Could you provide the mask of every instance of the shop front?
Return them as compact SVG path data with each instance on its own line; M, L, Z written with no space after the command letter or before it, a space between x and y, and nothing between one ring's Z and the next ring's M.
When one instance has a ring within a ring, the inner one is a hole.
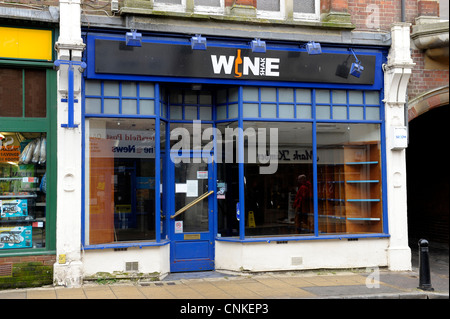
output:
M309 54L304 44L285 42L268 43L265 52L254 52L248 39L208 38L207 47L198 51L189 36L143 34L142 43L133 46L127 43L125 34L84 32L86 47L84 59L87 65L82 84L83 161L82 238L84 268L87 275L102 271L177 272L221 269L252 271L385 266L389 263L386 251L389 245L386 196L386 156L382 66L388 54L384 49L371 47L352 47L322 44L321 54Z
M0 287L21 287L25 285L52 283L51 266L55 259L56 179L56 136L52 133L56 120L56 103L55 99L56 81L56 73L53 69L53 46L55 30L51 28L28 28L24 26L5 25L0 27L2 46L0 54L0 271ZM16 272L26 264L31 273L27 278L18 278ZM40 268L46 268L47 275L33 274Z

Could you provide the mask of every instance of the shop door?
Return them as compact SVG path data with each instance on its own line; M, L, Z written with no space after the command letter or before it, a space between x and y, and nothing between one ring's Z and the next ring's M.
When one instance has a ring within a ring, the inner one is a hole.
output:
M210 163L205 163L201 158L191 154L188 158L176 157L173 163L174 181L173 192L174 190L174 205L172 205L170 220L171 250L171 272L203 271L214 269L214 252L213 221L214 217L213 186L213 165Z

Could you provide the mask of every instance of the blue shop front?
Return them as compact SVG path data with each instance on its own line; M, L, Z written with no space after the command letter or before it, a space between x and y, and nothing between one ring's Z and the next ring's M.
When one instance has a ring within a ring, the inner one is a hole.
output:
M172 272L211 270L277 270L337 267L364 266L364 262L344 262L339 258L328 260L317 251L356 256L371 253L365 263L382 265L387 261L383 251L388 244L385 178L385 150L382 65L388 53L381 48L320 43L264 42L258 39L220 38L187 35L104 32L83 32L86 48L83 58L87 65L82 84L83 160L83 199L82 244L87 256L99 256L96 264L112 265L119 271L129 267L147 271ZM155 256L145 251L159 251Z

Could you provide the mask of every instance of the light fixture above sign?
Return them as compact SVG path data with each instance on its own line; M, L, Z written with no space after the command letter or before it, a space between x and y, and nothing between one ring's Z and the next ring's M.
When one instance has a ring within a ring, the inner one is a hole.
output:
M251 46L252 52L259 53L265 53L266 51L266 42L259 39L260 38L255 38L255 39L251 41Z
M126 45L129 46L141 47L142 45L142 34L137 32L134 29L130 31L132 32L127 32L126 35Z
M191 40L191 46L193 50L206 50L207 48L207 42L206 38L201 36L200 34L196 34L195 36L191 37L190 42Z

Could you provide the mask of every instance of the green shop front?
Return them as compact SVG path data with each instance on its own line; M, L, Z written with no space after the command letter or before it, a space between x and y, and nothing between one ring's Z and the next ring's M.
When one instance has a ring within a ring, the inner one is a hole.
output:
M2 48L0 52L0 288L26 287L32 285L52 284L52 271L55 258L56 184L56 135L54 131L56 120L56 73L53 69L53 47L55 36L55 28L31 28L0 25Z

